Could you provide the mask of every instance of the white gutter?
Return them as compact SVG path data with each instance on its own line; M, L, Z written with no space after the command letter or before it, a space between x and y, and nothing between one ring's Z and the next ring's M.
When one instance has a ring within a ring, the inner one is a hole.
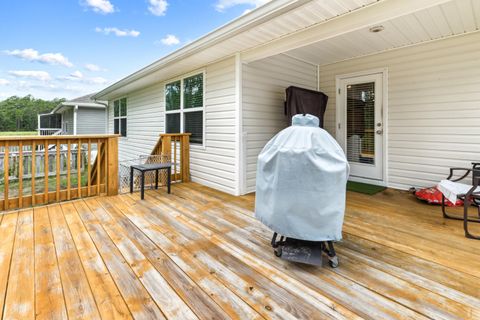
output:
M83 107L98 108L105 108L107 104L103 104L99 102L97 103L81 103L73 101L74 102L64 102L60 105L65 106Z
M196 53L241 33L251 28L261 24L286 12L310 2L311 0L274 0L242 16L211 32L191 43L183 47L147 66L115 83L94 95L92 99L98 99L120 88L164 67L169 64L188 57Z

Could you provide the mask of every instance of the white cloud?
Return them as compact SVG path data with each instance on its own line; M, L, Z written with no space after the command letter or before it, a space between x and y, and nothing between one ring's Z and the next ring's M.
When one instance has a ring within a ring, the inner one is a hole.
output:
M83 78L83 74L79 71L78 70L70 74L71 77L79 79Z
M47 53L41 54L36 50L29 48L30 49L17 50L19 49L8 51L3 51L8 55L20 58L26 60L30 61L34 61L47 64L56 65L62 65L68 67L72 67L73 65L68 59L60 53Z
M10 83L11 82L5 79L0 78L0 85L5 86L5 85L9 85Z
M272 0L218 0L216 4L215 5L215 9L220 12L222 12L231 7L233 7L239 5L250 5L254 7L255 8L260 6ZM244 12L244 14L245 14L249 12Z
M104 71L104 69L103 69L99 66L94 64L88 63L83 67L89 71L96 72L100 71Z
M106 35L108 35L112 33L117 36L120 37L128 37L126 36L134 37L138 37L140 34L140 32L135 30L124 29L122 30L115 27L99 28L98 26L95 30L96 32L103 33Z
M84 5L91 8L93 11L98 13L105 14L114 13L115 9L112 3L108 0L85 0Z
M29 71L19 70L17 71L9 71L8 73L13 76L23 78L29 78L42 81L46 81L51 80L51 77L49 73L44 71Z
M149 5L148 9L152 14L157 16L161 16L165 15L167 9L168 3L166 0L149 0L150 7Z
M160 40L162 44L169 46L179 44L180 42L180 41L175 35L169 34Z
M84 77L84 76L80 71L76 71L67 76L60 76L56 78L57 80L64 81L69 81L91 85L100 85L104 84L108 82L109 81L102 77Z
M91 84L95 84L99 85L107 83L108 81L107 79L100 77L93 77L95 78L90 78L85 80L85 82Z

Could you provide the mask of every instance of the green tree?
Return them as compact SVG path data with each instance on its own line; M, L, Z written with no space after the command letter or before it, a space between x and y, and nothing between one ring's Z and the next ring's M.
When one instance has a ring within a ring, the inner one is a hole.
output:
M40 114L49 112L66 99L56 99L50 100L36 99L30 95L23 97L13 96L0 102L0 131L33 131L37 129L37 115Z

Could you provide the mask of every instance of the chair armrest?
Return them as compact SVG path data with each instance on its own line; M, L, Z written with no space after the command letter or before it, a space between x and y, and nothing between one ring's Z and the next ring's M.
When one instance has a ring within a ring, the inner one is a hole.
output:
M450 180L456 182L462 180L468 176L474 169L466 168L450 168L450 173L448 177L447 176L447 180ZM465 171L464 175L459 178L452 180L450 179L452 178L455 171Z
M475 195L479 192L475 192L475 191L478 187L480 183L480 177L477 177L473 179L473 185L471 189L465 194L465 199L466 199L470 198L474 193Z

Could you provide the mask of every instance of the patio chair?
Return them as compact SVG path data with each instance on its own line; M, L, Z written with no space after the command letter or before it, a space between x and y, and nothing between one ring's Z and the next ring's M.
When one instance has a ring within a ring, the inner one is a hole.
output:
M450 173L447 180L452 182L468 191L464 193L457 194L457 198L463 201L463 217L450 214L447 212L446 197L444 193L442 193L442 209L443 217L445 218L457 220L463 220L465 235L468 238L480 240L480 236L475 236L470 233L468 227L468 222L480 223L480 187L479 189L480 181L480 163L473 162L471 169L467 168L450 168ZM468 217L468 211L471 206L477 207L478 217ZM458 182L466 178L471 174L472 177L471 186L464 187L467 186ZM453 179L454 172L463 171L463 175L458 178Z

